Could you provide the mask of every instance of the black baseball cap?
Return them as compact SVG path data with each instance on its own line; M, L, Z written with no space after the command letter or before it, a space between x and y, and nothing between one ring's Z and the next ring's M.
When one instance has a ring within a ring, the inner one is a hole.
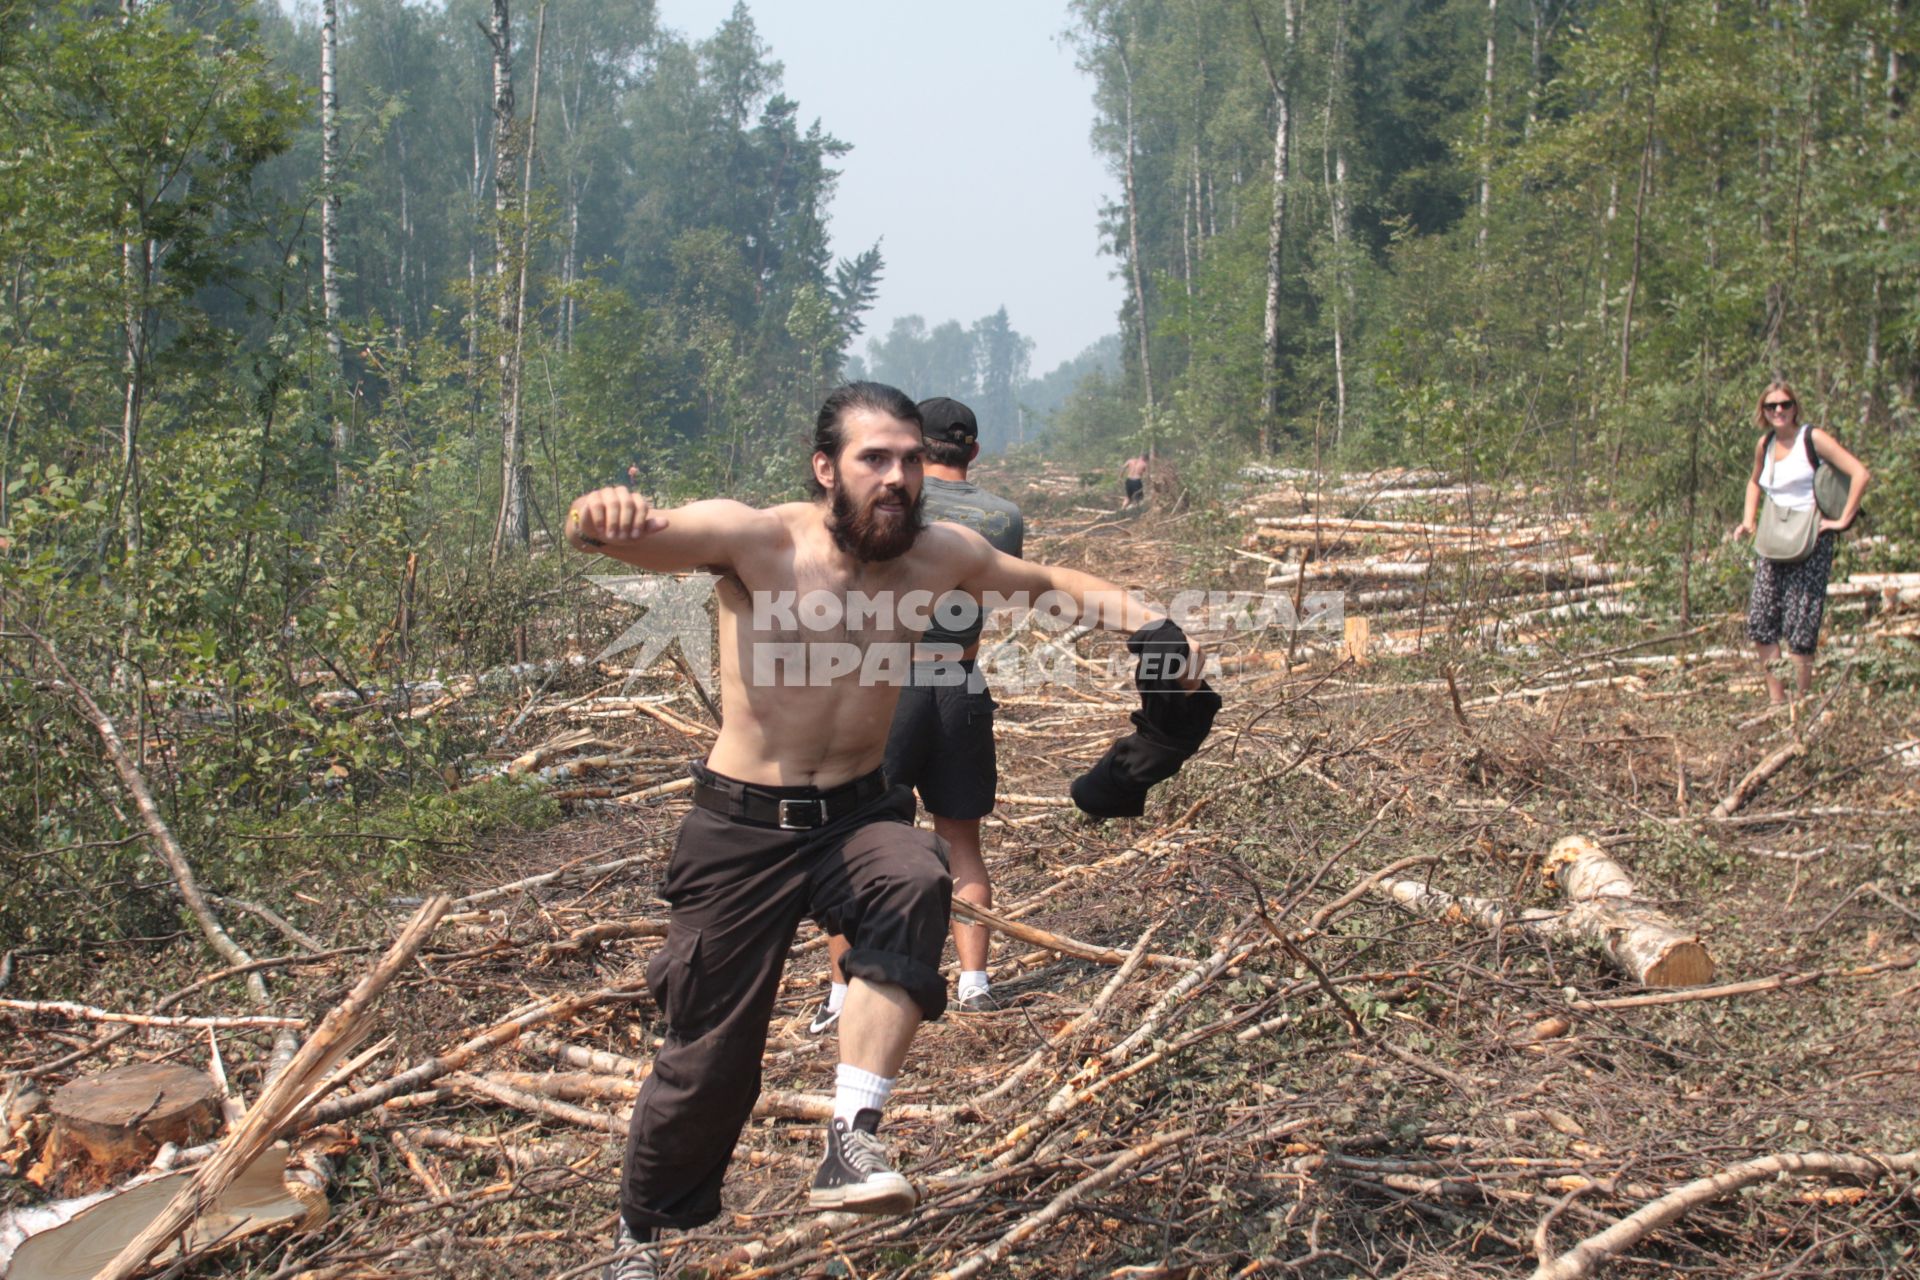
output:
M919 402L918 407L922 416L923 437L967 446L976 443L979 433L977 420L972 410L961 402L945 397L937 397Z

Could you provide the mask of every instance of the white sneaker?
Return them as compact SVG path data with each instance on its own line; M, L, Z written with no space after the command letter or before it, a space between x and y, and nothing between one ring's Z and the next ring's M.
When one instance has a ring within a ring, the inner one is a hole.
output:
M808 1034L814 1036L823 1035L837 1025L842 1010L831 1008L829 1000L824 998L806 1030Z

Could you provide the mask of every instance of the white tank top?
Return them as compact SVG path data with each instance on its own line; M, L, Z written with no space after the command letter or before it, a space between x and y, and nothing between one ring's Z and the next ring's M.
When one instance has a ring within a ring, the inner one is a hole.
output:
M1796 435L1786 459L1775 459L1775 437L1769 436L1759 484L1777 506L1790 510L1804 510L1814 506L1814 468L1808 460L1806 435L1812 425L1802 425Z

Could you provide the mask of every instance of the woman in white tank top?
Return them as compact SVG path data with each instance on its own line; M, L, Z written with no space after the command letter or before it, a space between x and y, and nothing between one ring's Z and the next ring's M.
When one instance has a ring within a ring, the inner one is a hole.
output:
M1821 464L1832 466L1848 476L1851 485L1845 509L1838 519L1821 518L1815 551L1802 561L1788 565L1756 556L1755 575L1746 623L1772 703L1785 703L1787 690L1770 668L1778 656L1783 635L1796 667L1796 690L1803 697L1809 690L1837 532L1851 525L1870 477L1866 467L1827 432L1801 421L1798 398L1789 383L1770 382L1757 404L1756 421L1767 433L1756 446L1746 494L1743 523L1734 531L1736 537L1752 537L1757 527L1762 496L1784 508L1801 511L1814 506L1815 465L1808 455L1809 440Z

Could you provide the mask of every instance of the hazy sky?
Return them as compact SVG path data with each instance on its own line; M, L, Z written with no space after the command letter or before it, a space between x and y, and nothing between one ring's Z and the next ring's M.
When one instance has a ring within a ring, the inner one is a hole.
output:
M1005 304L1014 327L1035 341L1031 372L1038 376L1115 328L1123 294L1111 257L1099 255L1098 212L1118 188L1090 147L1091 85L1058 35L1068 26L1065 0L748 0L759 37L785 69L783 90L800 104L803 122L819 118L827 132L850 144L830 211L835 256L851 256L879 240L886 265L878 297L855 352L904 314L969 323ZM710 35L730 14L734 0L656 0L661 22L693 40Z

